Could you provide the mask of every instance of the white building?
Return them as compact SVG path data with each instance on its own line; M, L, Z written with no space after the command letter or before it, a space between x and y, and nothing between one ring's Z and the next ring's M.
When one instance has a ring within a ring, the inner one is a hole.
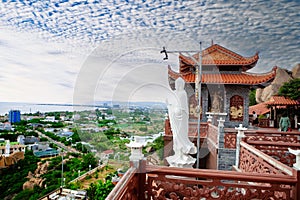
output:
M12 128L11 124L8 122L4 122L6 123L0 123L0 130L11 130Z
M15 144L11 144L9 140L6 140L5 143L0 143L0 155L5 155L5 157L7 157L11 154L17 152L25 152L25 147L27 146L23 145L18 144L20 143Z
M55 116L48 116L42 121L47 122L57 122L57 120L55 120Z

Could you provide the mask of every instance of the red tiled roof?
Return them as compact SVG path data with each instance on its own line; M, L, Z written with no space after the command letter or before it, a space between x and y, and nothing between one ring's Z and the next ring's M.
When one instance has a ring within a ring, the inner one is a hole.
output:
M260 103L249 107L249 114L252 114L254 110L257 115L262 115L267 113L270 112L270 109L266 107L269 106L264 102L262 103Z
M259 57L257 52L254 56L250 57L244 57L221 46L216 44L215 44L202 51L202 65L243 65L241 66L249 65L253 65L257 62ZM188 65L196 65L195 60L199 61L199 54L192 55L194 59L180 54L179 57L180 62L184 63ZM248 67L248 69L250 68L252 67Z
M276 72L276 68L272 68L274 69L268 73L262 74L256 74L243 72L240 74L223 74L217 73L211 74L213 73L208 73L202 74L202 83L221 84L235 84L252 85L256 85L260 84L265 83L275 78ZM187 83L191 83L195 82L195 78L196 78L195 74L190 73L185 75L174 72L169 66L168 72L169 76L173 79L177 79L178 77L182 77Z
M106 150L101 153L103 154L113 154L114 152L114 150Z
M282 96L272 96L269 101L265 102L268 105L300 105L300 103L298 101L290 99L290 98Z

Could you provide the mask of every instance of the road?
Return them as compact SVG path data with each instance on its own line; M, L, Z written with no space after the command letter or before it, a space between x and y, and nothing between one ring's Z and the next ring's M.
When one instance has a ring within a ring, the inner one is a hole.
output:
M49 139L47 140L55 144L59 147L63 149L64 149L64 151L68 152L77 153L81 153L81 152L71 147L67 146L62 143L55 140L54 140L46 135L40 132L41 131L36 131L40 137L43 137Z

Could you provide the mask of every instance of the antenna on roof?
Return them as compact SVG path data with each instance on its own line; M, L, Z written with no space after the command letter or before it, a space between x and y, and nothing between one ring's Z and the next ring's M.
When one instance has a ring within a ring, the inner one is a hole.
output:
M214 42L212 38L211 41L211 46L214 45Z

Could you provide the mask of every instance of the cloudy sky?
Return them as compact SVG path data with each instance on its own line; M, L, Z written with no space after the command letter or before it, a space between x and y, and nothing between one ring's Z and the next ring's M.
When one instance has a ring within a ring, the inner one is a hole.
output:
M252 56L259 50L260 60L251 72L266 72L271 70L275 65L290 70L296 63L300 63L300 0L279 0L269 1L265 0L247 1L229 0L183 1L150 1L112 0L106 1L88 0L84 1L58 0L42 1L32 0L28 1L22 0L9 1L3 0L0 4L0 80L1 102L67 103L93 102L102 100L163 101L170 92L167 82L167 65L177 68L177 54L169 55L170 59L164 61L160 52L164 46L169 50L199 50L199 42L201 40L203 49L209 47L212 41L244 56Z

